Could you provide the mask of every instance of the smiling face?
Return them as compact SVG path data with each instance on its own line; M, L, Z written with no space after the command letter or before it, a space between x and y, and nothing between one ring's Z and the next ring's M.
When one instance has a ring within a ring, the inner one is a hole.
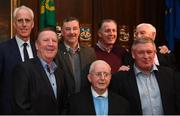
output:
M40 32L40 33L36 42L37 55L41 58L48 63L52 62L57 52L58 48L58 41L56 33L53 31L48 30L44 31Z
M106 63L106 62L98 60L99 61L95 61L93 68L88 75L88 79L95 91L100 94L104 93L107 89L109 85L111 78L111 69L109 65L109 64Z
M62 27L62 35L65 43L69 45L70 46L76 46L78 43L78 39L80 34L80 30L79 23L77 20L71 20L73 21L64 22L63 26Z
M34 27L34 23L33 18L30 12L26 9L19 9L17 12L15 18L14 16L14 20L13 24L14 28L16 31L16 35L25 41L29 40L30 38L31 31L33 28Z
M104 22L98 32L99 40L100 41L106 46L110 46L114 44L117 38L117 26L115 22L111 21L107 22Z

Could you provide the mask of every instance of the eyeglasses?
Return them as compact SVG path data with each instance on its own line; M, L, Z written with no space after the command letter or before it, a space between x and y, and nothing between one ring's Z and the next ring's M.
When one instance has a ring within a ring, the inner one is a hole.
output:
M95 73L90 73L92 74L99 78L104 77L106 78L111 76L111 73L105 72L93 72Z

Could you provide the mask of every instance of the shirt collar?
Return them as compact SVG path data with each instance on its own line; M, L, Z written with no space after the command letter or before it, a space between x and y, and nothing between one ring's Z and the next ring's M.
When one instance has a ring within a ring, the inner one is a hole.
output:
M23 44L25 43L29 44L27 45L30 46L30 40L29 40L25 42L20 38L17 36L15 36L18 46L23 47Z
M102 50L108 53L110 53L112 49L113 48L106 48L99 40L96 45Z
M138 74L143 73L134 63L133 69L134 68L135 75L137 76ZM157 71L158 71L158 69L156 65L154 63L153 66L150 72Z
M93 88L91 85L91 89L93 97L96 97L94 98L101 96L105 98L107 98L108 94L108 93L107 89L103 94L99 95Z
M54 72L56 70L57 66L53 60L50 67L50 71L51 70ZM42 64L44 69L46 69L48 64L41 58L39 58Z
M69 53L70 50L79 51L80 51L80 47L79 43L76 49L71 48L69 45L64 42L64 44L66 48L66 49Z

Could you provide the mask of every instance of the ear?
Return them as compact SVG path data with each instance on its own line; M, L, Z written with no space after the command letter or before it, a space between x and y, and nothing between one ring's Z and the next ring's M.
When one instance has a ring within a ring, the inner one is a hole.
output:
M100 29L97 34L98 34L99 38L103 37L102 36L102 32L101 34Z
M33 29L34 27L34 21L31 23L33 23L32 26Z
M35 45L37 51L38 49L38 45L37 41L39 40L36 40Z
M156 37L156 32L154 32L152 33L153 39L154 42Z
M134 51L131 51L132 58L135 59Z
M89 73L88 76L89 77L87 77L90 83L91 83L91 77Z

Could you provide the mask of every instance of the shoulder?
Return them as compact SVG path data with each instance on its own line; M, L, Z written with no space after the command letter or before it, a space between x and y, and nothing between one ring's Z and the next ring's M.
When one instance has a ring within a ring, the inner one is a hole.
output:
M21 62L15 65L15 68L19 68L26 69L30 67L34 67L33 70L35 67L34 68L35 64L37 64L37 61L34 57L33 59L29 59L29 60L25 62Z
M81 45L80 44L80 49L86 50L89 51L94 51L94 48Z
M16 42L15 38L14 38L7 40L1 43L0 42L0 47L13 47L11 45L16 43Z
M129 103L128 100L121 96L117 94L110 91L109 92L109 99L115 104L116 104L116 106L120 105L118 106L123 106L124 108L128 108L129 107ZM115 102L113 102L113 101L114 101Z
M75 93L69 96L69 101L79 102L79 103L83 101L88 97L91 96L91 91L86 89L87 90L80 91L82 92Z
M174 73L174 70L171 68L164 66L159 66L157 67L160 72L169 73L170 72Z
M129 73L132 73L132 70L131 69L128 71L119 71L112 74L113 79L114 78L122 77L126 77L131 74Z

